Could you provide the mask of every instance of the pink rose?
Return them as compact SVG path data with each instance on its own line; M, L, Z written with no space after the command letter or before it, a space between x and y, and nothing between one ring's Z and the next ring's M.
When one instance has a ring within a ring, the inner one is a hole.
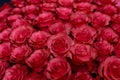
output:
M50 55L48 51L46 50L41 49L39 50L35 50L26 60L26 64L35 71L38 72L40 72L47 64L49 55Z
M39 15L36 19L36 25L37 23L39 27L46 27L51 25L54 21L54 15L52 13L48 12L44 12L40 14Z
M29 44L34 48L42 48L46 46L46 43L48 39L50 36L50 34L44 31L37 31L39 32L34 32L29 39Z
M120 76L120 59L115 57L116 56L111 56L113 57L108 57L104 62L103 60L103 64L102 62L98 70L99 75L105 79L106 80L119 80L120 78L119 74Z
M120 24L112 24L111 26L114 31L119 35L120 35Z
M114 50L115 56L120 57L120 41L115 45Z
M30 4L38 4L38 5L43 1L41 0L25 0Z
M67 7L71 7L74 1L75 0L58 0L58 3L63 6Z
M32 73L31 73L24 78L24 80L47 80L45 76L43 74L39 74L34 72Z
M76 26L80 26L82 24L89 22L89 18L88 18L87 14L86 14L83 12L76 12L72 14L70 18L71 23L76 27Z
M91 46L90 45L82 44L75 44L72 48L71 46L71 50L70 50L72 54L72 59L73 63L79 65L79 64L84 62L88 62L96 58L97 54L96 50Z
M73 44L72 40L71 39L68 35L64 34L59 34L51 36L49 40L48 39L48 44L47 45L50 50L51 53L56 57L60 56L64 56L65 57L70 55L68 52L70 48Z
M0 42L7 41L9 40L9 36L12 30L11 28L8 28L4 30L0 33Z
M82 2L80 3L75 3L74 6L75 9L81 11L88 13L91 12L96 9L96 6L91 4L87 2Z
M114 43L114 42L118 42L118 40L119 36L110 28L105 28L101 33L101 37L109 42Z
M47 66L46 71L46 75L48 79L53 80L70 80L71 73L71 69L69 63L63 58L53 58L55 59L51 59Z
M72 12L72 9L64 7L58 7L57 9L56 7L58 17L62 19L68 20L69 19Z
M17 64L15 65L14 65L6 70L5 73L5 74L2 80L23 80L26 75L28 74L28 70L26 66Z
M102 27L109 25L110 20L111 20L109 16L105 14L99 12L95 12L92 16L92 23L95 28Z
M11 54L11 44L8 42L3 42L5 43L0 44L0 59L3 61L9 60L9 58Z
M9 67L9 64L6 62L0 60L0 79L2 80L3 77L6 69Z
M26 45L24 45L14 48L12 52L11 51L10 62L15 63L24 63L24 60L30 55L32 51L31 48Z
M10 38L12 42L19 43L24 43L27 39L28 38L29 38L33 31L33 29L29 26L22 26L15 28L11 33Z
M55 10L57 6L57 4L55 3L43 3L41 7L42 10L47 11L55 11Z
M111 54L111 53L113 50L113 46L109 43L107 42L109 41L104 40L100 40L95 43L94 44L95 47L98 51L99 55L104 56L102 55L107 55Z
M97 33L95 29L87 25L81 25L81 26L77 28L73 28L72 33L73 36L76 41L80 43L85 43L92 44L94 41L97 35Z

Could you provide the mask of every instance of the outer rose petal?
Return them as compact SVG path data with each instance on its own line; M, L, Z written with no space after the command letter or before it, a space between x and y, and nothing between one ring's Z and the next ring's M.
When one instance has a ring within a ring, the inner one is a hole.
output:
M25 4L25 0L11 0L12 4L16 7L23 7Z
M120 35L120 24L112 24L111 26L115 32L119 35Z
M67 7L71 7L74 1L75 0L58 0L58 3L63 6Z
M48 11L55 11L55 9L57 6L57 4L55 3L43 3L41 7L43 9L41 10Z
M67 57L65 56L69 56L69 55L68 51L73 44L73 43L70 37L65 34L61 34L63 33L59 34L51 36L52 37L48 40L48 44L47 45L50 50L50 51L53 55L57 57L62 56Z
M1 21L0 26L0 32L4 30L4 29L8 27L6 23L6 21Z
M11 34L10 37L11 41L17 43L24 43L27 39L28 38L29 38L33 31L33 29L29 26L21 26L19 27L14 29Z
M0 45L0 59L4 61L9 60L9 58L11 54L11 46L10 48L11 44L9 42L5 42L1 44Z
M48 79L53 80L70 80L71 73L71 69L69 63L63 58L53 58L55 59L51 59L47 66L46 71L46 75Z
M117 57L120 57L120 41L115 45L114 50L114 52Z
M34 32L29 39L29 44L34 48L42 48L46 46L47 41L50 36L50 34L44 31L37 31L39 32Z
M41 0L27 0L28 3L33 4L39 4L43 1Z
M113 18L112 21L118 24L119 24L120 20L120 14L116 14L111 18Z
M57 12L59 18L67 20L68 19L69 19L72 12L72 9L64 7L58 7L60 8L56 8Z
M5 74L2 80L23 80L23 78L27 75L28 71L27 67L23 65L15 64L17 65L14 65L6 70Z
M40 72L47 64L49 55L50 55L48 51L41 49L39 50L35 50L26 60L26 64L35 71L38 72Z
M72 48L71 46L72 59L73 63L78 64L79 66L79 64L84 62L88 62L96 58L97 52L96 51L92 46L83 44L75 44Z
M58 1L56 0L45 0L46 2L51 3L56 3Z
M74 38L74 40L75 38L77 42L81 43L85 43L92 44L95 39L97 35L97 33L95 29L87 25L83 25L79 27L72 30L72 34Z
M21 45L23 46L16 47L12 52L10 57L10 61L13 63L24 63L24 60L30 55L32 51L31 48L26 45Z

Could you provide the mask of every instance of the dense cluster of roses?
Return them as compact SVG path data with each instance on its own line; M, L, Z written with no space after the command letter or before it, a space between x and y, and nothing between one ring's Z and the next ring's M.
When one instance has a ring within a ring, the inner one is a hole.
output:
M120 80L120 0L11 0L11 2L0 7L0 80Z

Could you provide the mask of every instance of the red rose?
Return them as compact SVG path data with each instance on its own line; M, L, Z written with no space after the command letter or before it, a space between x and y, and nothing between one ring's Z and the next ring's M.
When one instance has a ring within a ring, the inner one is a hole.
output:
M98 71L99 75L105 79L106 80L119 80L120 78L119 74L120 76L120 59L113 56L111 57L109 57L102 63L101 64Z
M52 13L48 12L44 12L40 14L39 15L36 19L36 25L37 23L39 27L46 27L51 25L54 21L54 15Z
M27 0L28 3L33 4L38 4L38 5L43 1L41 0Z
M30 55L32 51L31 52L31 48L26 45L24 45L14 48L12 52L11 51L10 61L13 63L24 63L24 60Z
M37 31L39 32L34 32L29 39L29 43L32 47L33 45L33 48L42 48L47 45L46 44L46 43L48 39L50 36L50 34L44 31Z
M66 19L65 20L69 19L72 12L72 9L64 7L58 7L57 9L56 7L58 17L62 19Z
M48 79L53 80L70 80L71 73L71 69L69 63L63 58L53 58L55 59L51 59L47 66L46 71L46 75Z
M17 64L15 65L14 65L6 70L5 73L5 74L2 80L23 80L26 75L28 74L28 70L26 66Z
M55 35L51 36L51 37L48 41L48 45L47 45L50 50L50 51L53 55L57 57L60 56L65 56L63 57L68 56L69 56L69 53L68 52L73 43L71 39L68 35L64 34L59 34Z
M76 27L76 26L80 26L82 24L89 22L89 18L88 18L87 14L86 14L83 12L76 12L72 14L70 18L71 23Z
M8 28L4 30L0 33L0 42L7 41L9 40L9 36L12 30L11 28Z
M0 26L0 32L4 30L4 29L8 27L6 21L1 21Z
M41 7L42 10L47 11L55 11L55 10L57 6L57 4L55 3L43 3Z
M118 42L118 40L119 36L110 28L105 28L101 33L101 37L109 42L113 43L111 42L115 43L113 42Z
M43 74L39 74L34 72L32 73L31 73L24 78L24 80L47 80L45 76Z
M38 72L39 72L47 65L49 54L49 52L45 50L39 49L41 50L35 50L26 60L26 64L35 71Z
M111 18L107 15L99 12L95 12L92 16L92 23L94 27L98 28L99 27L103 27L109 25L110 19Z
M113 3L115 0L94 0L92 1L98 5L104 5Z
M112 24L111 26L114 31L119 35L120 35L120 24Z
M58 0L58 3L63 6L67 7L71 7L74 1L75 0Z
M2 80L3 77L6 69L9 67L9 64L6 62L0 60L0 79Z
M11 13L12 14L22 14L21 8L17 7L18 8L14 8Z
M11 1L13 5L13 6L17 7L21 7L25 6L25 0L11 0Z
M96 9L96 6L91 4L87 2L80 2L82 3L78 3L74 4L74 8L81 11L86 12L86 13L91 12Z
M31 27L27 26L21 26L19 27L14 29L11 33L10 38L12 42L19 43L24 43L27 39L28 38L29 38L33 31L33 29Z
M120 57L120 41L115 45L114 50L115 56Z
M84 62L88 62L96 58L97 52L96 51L92 46L84 44L75 44L72 48L71 46L72 59L73 63L78 64L79 66L79 64Z
M95 29L87 25L83 25L79 27L72 30L72 34L74 38L77 42L84 43L92 44L95 39L97 35L97 33Z
M11 44L9 42L5 42L1 44L0 45L0 58L3 62L4 61L8 60L11 54L11 46L10 48Z
M116 14L112 16L112 21L118 24L119 24L120 20L120 14Z
M98 51L99 55L107 55L111 54L111 53L113 50L113 46L105 40L99 40L101 41L96 41L98 42L94 43L95 45L94 44L95 47Z
M51 3L56 3L58 1L56 0L45 0L46 2Z

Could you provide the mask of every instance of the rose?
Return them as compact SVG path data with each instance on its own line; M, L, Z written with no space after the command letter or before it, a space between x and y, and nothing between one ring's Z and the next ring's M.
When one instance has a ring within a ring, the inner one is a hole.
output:
M102 5L103 6L104 5L111 4L116 0L94 0L92 1L98 5Z
M43 74L39 74L34 72L32 73L31 73L24 78L24 80L47 80L45 76Z
M11 28L8 28L4 30L0 33L0 42L8 41L9 40L9 36L12 30Z
M84 71L85 72L81 71L81 72L74 73L76 74L74 75L73 80L93 80L89 73L90 72Z
M57 4L55 3L43 3L41 7L42 10L47 11L55 11L55 10L57 6Z
M118 24L119 24L120 18L120 14L114 14L112 17L112 21Z
M11 54L11 44L8 42L3 42L5 43L0 44L0 59L3 61L9 60L9 58Z
M46 46L47 41L50 36L50 34L44 31L37 31L39 32L34 32L29 39L29 44L34 48L44 48L42 47Z
M55 59L51 59L47 66L46 71L46 75L48 79L53 80L70 80L71 73L71 69L69 63L63 58L53 58Z
M12 52L11 51L10 62L15 63L24 63L24 60L30 55L32 51L31 48L26 45L24 45L14 48Z
M1 21L0 26L0 32L4 30L4 29L8 27L6 21Z
M97 50L99 54L100 55L102 56L105 55L103 56L107 55L111 54L111 53L113 50L113 46L105 40L101 40L97 41L95 44L94 42L94 46Z
M11 33L10 38L12 42L19 43L24 43L27 39L28 38L29 38L33 31L33 29L29 26L22 26L15 28Z
M105 14L99 12L95 12L92 16L92 23L95 28L103 27L109 25L110 20L111 20L109 16Z
M72 40L71 39L68 35L64 34L60 33L62 34L58 34L51 36L49 40L48 39L48 44L47 45L50 50L51 53L56 57L62 56L65 57L70 55L68 52L70 48L73 44Z
M21 8L17 7L18 8L14 8L11 13L12 14L22 14Z
M94 41L97 35L97 33L95 29L87 25L83 25L79 27L72 30L72 34L75 40L80 43L85 43L92 44Z
M88 18L87 14L86 14L83 12L74 12L76 13L72 13L71 17L70 15L70 20L72 24L76 27L81 25L82 24L89 22L89 18Z
M1 80L4 75L5 71L9 66L10 65L6 62L0 60L0 78Z
M110 28L104 28L106 29L102 30L101 35L101 37L109 42L113 43L118 42L118 40L119 36Z
M25 0L11 0L11 2L13 5L13 6L17 7L21 7L25 6Z
M51 25L54 21L54 15L52 13L48 12L42 12L44 13L40 13L38 17L35 19L35 23L40 27L46 27Z
M26 64L35 71L38 72L40 72L47 64L49 55L50 55L48 51L43 49L39 49L41 50L35 50L26 60Z
M112 29L119 35L120 35L120 24L117 24L115 23L111 25Z
M18 64L14 65L6 70L5 73L5 74L2 80L23 80L24 77L28 74L28 70L26 66Z
M75 0L66 0L68 1L64 0L58 0L58 3L63 6L67 7L71 7L74 1Z
M84 44L76 44L72 47L71 48L70 50L72 54L72 59L73 63L79 65L81 63L85 63L95 59L97 55L97 52L96 51L92 46Z
M83 11L83 12L87 13L91 12L96 9L96 6L91 4L87 2L82 2L80 3L76 3L74 4L74 8L77 10Z
M38 5L43 1L41 0L27 0L27 3L34 4L38 4Z
M114 52L116 57L120 57L120 40L114 47Z
M59 18L67 20L69 19L72 12L72 9L64 7L58 7L57 9L56 7L57 14Z
M120 78L119 74L120 76L120 59L114 56L110 57L109 56L106 60L105 58L105 62L104 60L103 63L102 62L98 70L99 75L105 79L106 80L119 80Z

